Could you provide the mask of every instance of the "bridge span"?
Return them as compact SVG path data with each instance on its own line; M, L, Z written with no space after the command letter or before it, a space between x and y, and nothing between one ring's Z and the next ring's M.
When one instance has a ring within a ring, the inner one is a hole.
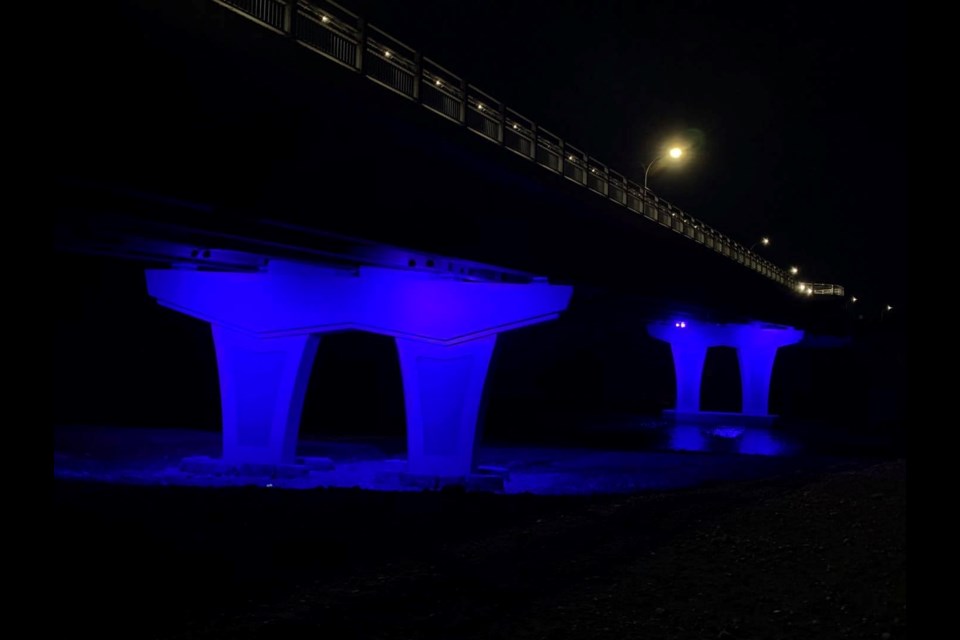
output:
M57 157L55 245L63 250L132 258L147 263L147 291L158 303L211 324L219 369L225 461L231 464L293 465L300 414L319 336L335 331L363 330L395 337L403 377L410 474L456 478L470 475L486 374L498 333L556 318L577 298L602 289L645 301L636 327L671 345L677 379L677 411L697 413L704 360L710 345L734 346L739 356L745 414L767 416L771 374L779 347L800 341L805 330L827 327L842 305L842 286L805 283L624 176L388 34L333 3L280 0L137 0L78 7L67 38L76 54L64 62L62 85L73 101L54 125L64 151Z

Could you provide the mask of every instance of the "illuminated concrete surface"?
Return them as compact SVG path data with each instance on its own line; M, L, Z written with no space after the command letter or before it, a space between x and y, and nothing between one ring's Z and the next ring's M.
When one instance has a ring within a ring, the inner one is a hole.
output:
M154 268L146 272L147 290L162 305L212 324L220 381L223 428L222 459L230 464L293 465L304 395L321 334L333 331L358 330L396 337L404 388L410 474L446 478L472 474L477 425L487 371L497 333L554 319L568 306L573 288L537 281L521 284L485 281L444 274L380 268L337 269L273 260L265 271L253 273Z
M713 324L684 319L670 322L651 322L647 327L650 335L671 345L676 378L676 399L675 410L679 413L700 413L701 387L705 360L708 348L720 346L733 347L737 352L741 378L742 400L741 412L748 416L769 416L770 383L777 353L780 347L798 343L804 336L803 330L760 323L738 324Z

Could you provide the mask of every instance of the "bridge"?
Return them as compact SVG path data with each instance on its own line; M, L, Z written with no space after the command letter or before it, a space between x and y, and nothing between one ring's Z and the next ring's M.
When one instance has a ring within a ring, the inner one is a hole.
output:
M671 345L677 382L676 411L697 414L706 349L720 344L738 349L745 415L767 416L770 382L777 351L835 316L844 292L840 285L804 282L775 265L373 25L333 2L290 0L136 0L79 8L67 38L77 55L64 62L62 85L74 100L54 125L64 150L57 160L55 245L62 250L130 258L147 263L147 292L160 304L211 324L216 348L223 418L223 459L230 464L294 465L300 412L318 341L324 333L359 329L395 338L404 386L410 474L455 478L470 475L484 383L498 333L557 318L581 291L612 290L644 301L636 325Z

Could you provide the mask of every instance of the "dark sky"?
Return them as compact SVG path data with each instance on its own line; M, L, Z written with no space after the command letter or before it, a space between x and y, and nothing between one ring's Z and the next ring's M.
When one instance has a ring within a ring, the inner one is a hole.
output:
M774 2L501 0L342 0L341 4L584 151L640 182L644 165L670 135L687 135L697 146L685 165L651 173L650 186L662 197L747 245L768 234L773 244L763 251L778 265L798 265L805 279L843 284L866 305L907 303L906 100L906 8L900 3L778 1Z

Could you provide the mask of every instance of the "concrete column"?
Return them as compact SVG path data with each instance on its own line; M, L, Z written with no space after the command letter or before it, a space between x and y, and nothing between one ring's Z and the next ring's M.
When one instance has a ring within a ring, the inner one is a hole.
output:
M742 346L737 349L741 377L742 397L742 403L741 412L746 415L765 416L769 414L769 398L771 377L778 346Z
M675 410L680 413L691 413L700 411L701 386L707 349L704 344L687 344L675 342L671 344L675 371L676 385L676 403Z
M223 461L227 463L290 464L294 463L300 418L307 386L320 339L319 335L298 335L286 337L264 338L216 325L212 326L219 374L223 431Z
M408 472L412 475L443 477L464 477L470 474L473 468L479 414L485 381L496 338L496 334L450 346L402 338L396 339L402 373L406 412L408 453Z
M803 337L803 331L787 327L774 327L762 325L745 325L740 328L735 345L737 350L741 375L742 397L742 413L746 415L759 416L769 416L769 398L772 373L776 357L780 347L798 343Z

